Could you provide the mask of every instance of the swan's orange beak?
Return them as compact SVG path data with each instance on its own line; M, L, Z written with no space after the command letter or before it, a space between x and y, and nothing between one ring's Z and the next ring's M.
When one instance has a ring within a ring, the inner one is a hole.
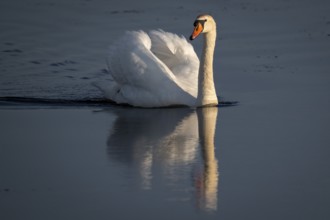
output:
M203 24L199 23L201 22L197 22L196 21L194 30L193 32L191 36L190 35L190 40L194 40L203 30Z

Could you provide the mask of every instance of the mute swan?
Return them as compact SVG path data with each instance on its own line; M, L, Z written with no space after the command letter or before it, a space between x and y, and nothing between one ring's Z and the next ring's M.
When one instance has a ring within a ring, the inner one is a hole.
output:
M125 35L111 46L107 62L108 68L112 79L104 84L98 84L97 87L102 90L106 98L111 100L119 104L127 104L140 107L160 107L178 105L182 105L196 107L210 105L217 105L218 101L213 80L213 57L216 39L216 23L210 15L199 15L194 22L194 30L189 40L194 40L199 34L204 33L204 44L202 56L200 62L191 44L184 38L161 30L151 31L148 34L142 31L130 31L125 33Z

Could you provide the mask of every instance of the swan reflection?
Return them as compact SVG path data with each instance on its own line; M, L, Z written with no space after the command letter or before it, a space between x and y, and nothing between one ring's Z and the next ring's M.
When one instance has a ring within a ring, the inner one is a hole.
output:
M128 165L130 170L139 175L136 178L140 187L145 190L151 190L165 184L165 188L175 192L177 197L176 200L184 201L189 200L197 194L197 203L200 208L208 211L217 210L218 166L214 148L214 140L218 109L213 107L196 109L198 110L183 108L151 109L136 109L124 108L115 108L113 112L117 116L107 141L109 159L118 163Z
M217 210L217 200L218 178L218 165L217 160L215 156L214 141L216 122L218 108L211 108L206 108L198 109L199 134L204 164L203 181L202 196L200 197L202 202L200 205L207 210Z

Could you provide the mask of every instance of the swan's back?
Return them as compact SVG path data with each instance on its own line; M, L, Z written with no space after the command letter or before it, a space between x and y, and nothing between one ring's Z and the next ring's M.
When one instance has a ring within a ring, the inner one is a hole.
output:
M152 31L148 34L142 31L136 31L126 32L123 37L114 43L110 48L107 62L109 70L113 80L106 84L98 85L104 93L106 97L118 103L123 103L135 106L148 107L153 107L177 105L185 105L192 106L195 104L197 93L197 84L199 61L197 56L192 46L182 37L159 30L160 31Z
M198 57L195 52L192 45L183 37L179 37L178 35L160 30L156 31L151 31L150 36L152 43L151 50L161 61L165 63L173 73L186 91L195 97L197 96L197 85L198 75L199 61Z

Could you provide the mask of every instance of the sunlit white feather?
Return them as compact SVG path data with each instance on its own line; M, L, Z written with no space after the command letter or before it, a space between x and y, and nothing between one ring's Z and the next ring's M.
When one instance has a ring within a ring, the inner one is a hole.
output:
M107 60L108 68L113 80L104 84L97 85L104 93L106 97L117 103L143 107L153 107L179 105L195 106L198 90L198 78L199 60L191 44L183 37L160 30L152 30L148 34L142 31L129 31L111 46Z

